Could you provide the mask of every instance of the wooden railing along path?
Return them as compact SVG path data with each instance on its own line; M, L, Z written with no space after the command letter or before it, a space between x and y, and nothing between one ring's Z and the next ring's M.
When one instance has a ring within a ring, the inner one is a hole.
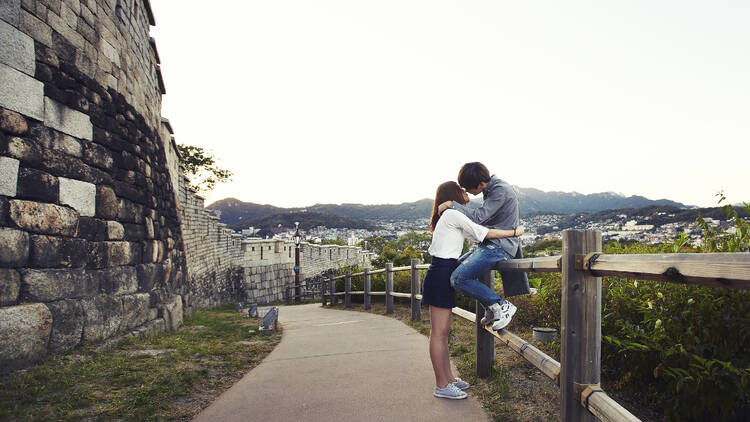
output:
M640 421L605 393L600 386L601 336L601 276L613 275L627 278L693 284L725 288L750 289L750 253L720 253L636 254L624 255L602 254L601 232L589 230L565 230L563 234L562 256L510 260L499 263L495 269L505 271L536 272L562 272L561 347L561 362L556 361L526 341L506 330L497 332L479 323L484 311L480 303L476 302L475 314L460 308L454 308L453 313L476 324L476 375L484 379L489 376L494 358L494 338L498 339L539 369L560 387L561 421ZM390 263L383 269L329 277L327 293L322 291L322 303L336 304L338 296L344 296L345 306L351 308L351 295L364 295L364 308L371 309L371 296L385 296L386 314L394 313L393 297L411 298L412 320L421 320L420 270L427 269L430 265L419 265L418 260L413 259L410 266L395 267ZM399 271L411 271L411 293L393 292L393 274ZM371 275L385 272L385 291L371 292ZM351 291L351 277L364 277L364 291ZM335 292L335 282L339 279L345 279L345 292ZM491 286L491 277L489 272L480 280Z

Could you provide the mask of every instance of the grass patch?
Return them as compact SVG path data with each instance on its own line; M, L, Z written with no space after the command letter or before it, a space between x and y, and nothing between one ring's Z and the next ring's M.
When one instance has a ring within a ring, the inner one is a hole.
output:
M0 379L0 420L27 421L50 420L85 420L100 421L113 420L136 421L189 420L264 358L281 340L281 332L265 336L257 332L259 319L234 312L233 305L212 310L197 311L180 330L142 339L128 339L106 353L95 353L92 346L82 346L65 355L51 357L47 362L7 375Z

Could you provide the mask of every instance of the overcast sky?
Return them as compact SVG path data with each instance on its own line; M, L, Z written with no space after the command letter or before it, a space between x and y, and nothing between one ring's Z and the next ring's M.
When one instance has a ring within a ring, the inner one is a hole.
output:
M309 0L239 1L151 0L156 22L152 30L159 51L166 88L162 113L171 120L177 142L206 147L235 175L231 183L220 185L208 196L207 203L227 197L280 206L304 206L319 203L400 203L433 196L438 183L454 179L464 161L482 161L503 180L522 187L588 193L611 191L706 206L715 204L714 193L723 189L731 202L750 201L748 166L750 152L750 1L563 1Z

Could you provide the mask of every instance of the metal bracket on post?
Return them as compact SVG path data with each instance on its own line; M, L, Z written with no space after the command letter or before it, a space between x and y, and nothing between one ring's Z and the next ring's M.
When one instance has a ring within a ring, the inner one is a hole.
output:
M598 392L603 392L600 383L592 384L582 384L573 382L573 390L575 395L580 397L580 401L582 406L586 409L588 409L588 402L589 398L593 393Z
M592 266L597 260L602 253L597 252L593 252L585 255L581 254L575 254L575 268L578 270L583 270L590 271Z

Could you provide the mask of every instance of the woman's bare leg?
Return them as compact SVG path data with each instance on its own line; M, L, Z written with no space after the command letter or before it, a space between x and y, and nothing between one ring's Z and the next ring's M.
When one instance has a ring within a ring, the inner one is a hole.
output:
M437 387L443 388L449 383L453 382L455 378L452 373L450 365L448 342L448 336L450 327L451 309L429 306L430 314L431 329L429 341L429 349L431 361L434 369Z

